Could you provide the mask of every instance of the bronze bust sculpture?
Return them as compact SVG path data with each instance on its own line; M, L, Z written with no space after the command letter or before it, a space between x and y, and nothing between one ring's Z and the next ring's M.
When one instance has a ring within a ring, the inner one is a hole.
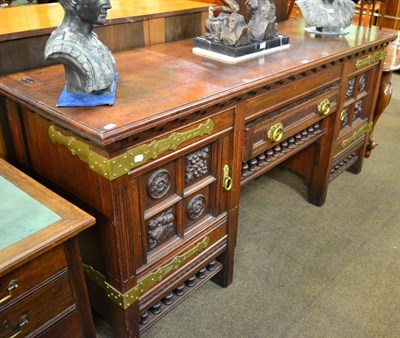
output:
M104 25L106 22L107 11L111 8L110 0L59 0L65 12L63 20L57 29L53 31L45 46L45 58L55 60L64 64L68 93L97 94L109 94L112 89L115 73L115 60L108 48L99 40L97 34L93 32L93 25Z
M329 34L330 33L343 34L347 33L343 29L347 27L351 24L355 8L354 2L350 0L297 0L296 3L299 7L304 17L305 21L307 27L315 28L316 32L325 33ZM311 28L311 31L306 28L306 31L313 32Z

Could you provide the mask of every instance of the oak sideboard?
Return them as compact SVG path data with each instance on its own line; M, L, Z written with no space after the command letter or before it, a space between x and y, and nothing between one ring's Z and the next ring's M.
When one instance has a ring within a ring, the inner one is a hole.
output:
M0 77L0 113L7 115L15 161L95 216L97 223L79 238L92 306L105 317L118 337L139 337L141 332L209 279L225 287L232 282L241 186L279 165L303 176L308 185L310 202L320 206L324 204L330 181L346 170L356 173L360 172L373 129L373 119L386 46L396 38L396 32L355 26L349 27L349 34L340 36L315 36L304 31L304 22L300 19L279 23L279 33L289 36L290 44L288 48L233 65L197 56L192 53L193 40L176 41L115 53L118 77L115 105L90 108L55 107L64 85L64 70L59 64Z

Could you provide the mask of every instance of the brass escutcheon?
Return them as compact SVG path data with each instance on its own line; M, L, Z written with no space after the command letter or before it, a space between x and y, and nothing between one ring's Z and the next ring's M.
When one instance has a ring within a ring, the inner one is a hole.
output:
M326 115L329 114L330 110L331 104L329 100L330 99L325 99L319 103L317 107L318 112L322 115Z
M283 135L283 125L282 123L278 123L272 126L271 126L267 134L267 138L271 141L276 142L278 142L282 139Z

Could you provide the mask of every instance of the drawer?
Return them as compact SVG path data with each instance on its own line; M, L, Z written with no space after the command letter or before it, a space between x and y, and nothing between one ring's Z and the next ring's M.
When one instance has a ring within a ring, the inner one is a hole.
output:
M25 336L44 325L48 322L52 320L58 315L70 307L74 305L74 299L67 272L59 276L47 284L41 287L27 297L12 302L6 305L1 308L0 321L2 325L0 329L0 337L11 336L21 331L20 336Z
M23 265L2 277L0 279L0 297L1 301L0 306L4 306L18 298L32 292L34 288L43 283L49 278L67 267L67 263L64 248L63 246L59 246L54 249Z
M354 74L358 72L369 68L378 64L384 60L386 56L387 53L385 49L379 49L367 54L360 55L360 56L352 61L349 61L347 65L349 70L350 74Z
M338 64L325 69L327 70L313 72L313 70L303 72L294 76L295 80L286 80L288 81L292 81L286 84L285 80L282 80L282 85L278 85L278 87L270 90L264 91L254 92L254 96L245 101L245 121L248 122L257 118L259 118L288 105L295 101L301 100L305 97L311 95L317 91L322 91L329 86L335 84L340 78L342 69L340 64ZM265 88L274 87L274 84L264 86ZM281 80L276 83L280 84Z
M201 140L203 141L233 127L235 108L231 108L222 109L214 114L208 115L208 117L203 119L198 119L194 124L188 124L184 118L180 121L179 125L185 125L185 127L170 129L168 124L157 128L157 137L152 139L152 134L146 131L138 136L138 140L145 139L143 143L138 143L133 147L125 149L128 155L128 162L133 162L132 168L139 166L140 170L142 165L152 160L158 160L163 158L170 153L193 144ZM174 127L179 124L175 123Z
M369 123L367 119L362 121L357 121L357 123L353 124L352 128L348 128L344 131L342 131L341 137L337 140L334 153L336 158L336 156L348 151L349 149L358 144L364 143L366 139L366 135L372 130L372 123Z
M268 114L250 123L245 126L245 144L243 152L243 161L246 161L254 157L283 140L295 134L308 127L336 111L338 103L338 93L339 86L332 86L306 98L294 102L289 105Z
M82 323L80 315L77 309L73 309L72 311L64 316L58 321L52 325L36 335L34 337L41 338L55 338L53 337L62 338L81 338L85 337L83 332ZM67 326L68 330L65 329Z

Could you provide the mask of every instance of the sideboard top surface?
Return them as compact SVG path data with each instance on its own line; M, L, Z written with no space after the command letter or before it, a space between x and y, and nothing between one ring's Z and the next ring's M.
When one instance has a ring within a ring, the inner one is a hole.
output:
M20 102L27 104L39 114L76 134L89 139L96 144L104 146L133 135L146 129L174 119L185 113L211 105L245 93L258 85L289 76L295 72L309 69L340 58L368 47L394 40L397 36L394 31L356 26L349 27L349 34L342 36L318 36L304 32L304 23L301 19L285 21L279 24L278 32L290 37L290 48L234 65L226 64L192 54L192 40L185 40L115 53L119 76L114 105L91 108L83 108L69 107L57 108L56 103L65 83L64 70L60 65L40 68L22 73L11 74L0 78L0 93L6 93ZM32 79L35 83L20 81L24 78ZM110 125L116 126L110 129Z
M54 30L61 22L64 15L64 11L59 3L51 3L32 6L18 6L0 9L0 41L22 38L32 36L47 34ZM209 4L201 2L182 0L135 0L134 7L131 0L110 0L112 7L108 12L107 21L107 25L140 21L146 19L176 15L183 12L187 13L203 11L207 10Z

